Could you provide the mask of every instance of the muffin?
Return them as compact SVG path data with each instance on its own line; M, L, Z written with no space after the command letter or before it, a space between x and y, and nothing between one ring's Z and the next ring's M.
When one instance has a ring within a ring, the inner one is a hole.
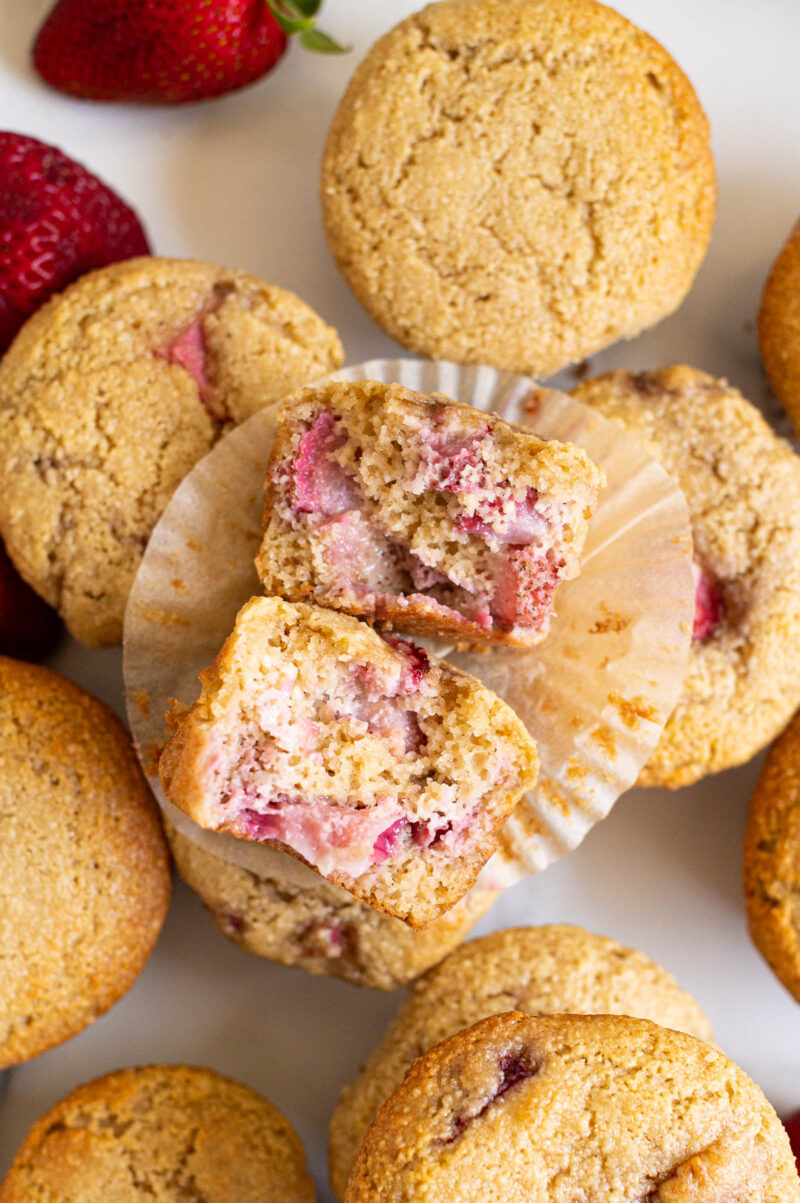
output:
M200 1200L204 1203L313 1203L316 1191L306 1171L303 1146L290 1124L270 1103L248 1088L209 1069L170 1065L119 1070L76 1089L34 1124L23 1143L0 1191L0 1203L30 1203L33 1199L61 1203L139 1203L144 1196L165 1203Z
M144 258L131 260L87 274L41 308L24 326L0 364L0 468L5 483L0 498L0 529L13 562L27 582L61 614L75 638L94 647L120 643L126 598L151 532L177 485L227 428L342 364L342 350L336 333L296 296L247 274L186 260Z
M374 45L355 72L334 118L325 147L321 187L327 241L343 275L372 318L402 345L425 356L494 366L543 378L622 338L629 338L673 312L687 293L708 246L717 192L707 122L690 82L663 47L615 11L592 0L442 0L407 18Z
M450 952L493 903L498 894L477 882L454 906L420 932L354 898L346 891L316 876L313 883L298 882L290 871L284 877L251 871L209 851L166 821L166 833L179 874L203 902L220 931L247 952L315 974L333 975L359 986L391 990L406 984Z
M800 1185L786 1132L759 1088L732 1062L694 1037L629 1017L564 1015L534 1018L514 1011L488 1018L436 1046L414 1062L402 1085L384 1104L367 1133L345 1193L345 1203L395 1203L475 1203L492 1197L508 1203L598 1201L605 1203L669 1203L732 1200L750 1203L798 1203Z
M290 399L281 413L267 476L264 539L255 563L266 592L339 609L391 628L477 643L534 644L546 637L554 595L560 581L576 577L587 528L604 477L579 447L540 439L528 430L440 395L426 396L395 385L367 381L329 384L304 390Z
M750 804L744 842L744 888L750 932L754 942L779 979L800 1003L800 716L796 716L770 750Z
M726 382L687 366L642 373L612 372L579 385L572 394L634 435L681 487L688 503L694 549L696 600L692 642L682 694L638 783L674 788L693 783L705 775L746 762L780 732L800 703L800 458L770 428L756 409Z
M797 223L774 264L765 286L758 317L758 338L762 359L772 387L787 411L796 431L800 431L800 222Z
M645 955L577 927L552 925L506 929L467 943L415 983L392 1025L355 1080L344 1088L329 1128L329 1161L332 1187L342 1197L359 1147L381 1104L398 1088L413 1060L431 1047L485 1017L510 1008L529 1014L628 1014L711 1041L712 1028L695 1000L678 986L673 977Z
M535 746L515 713L480 683L404 640L387 641L353 617L276 598L256 598L245 604L213 665L201 674L202 693L193 707L171 714L172 735L159 758L159 775L167 798L203 827L272 845L291 853L361 900L416 927L425 927L464 895L495 847L498 829L538 774Z
M143 967L157 939L167 911L171 882L169 856L155 803L141 773L129 737L113 713L73 683L47 669L0 656L0 964L0 1068L26 1061L83 1030L127 991Z

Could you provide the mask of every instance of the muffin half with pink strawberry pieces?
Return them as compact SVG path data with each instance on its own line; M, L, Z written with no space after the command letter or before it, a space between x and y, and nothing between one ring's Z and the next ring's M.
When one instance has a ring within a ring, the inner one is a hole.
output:
M693 368L681 366L634 375L619 370L582 383L572 395L621 425L644 445L681 487L688 502L694 551L695 607L692 643L682 693L652 757L640 775L639 784L678 787L750 759L782 730L800 703L800 458L773 432L756 408L728 383Z
M426 396L392 384L363 381L330 383L301 390L285 403L267 476L264 539L255 563L266 592L315 603L363 617L381 626L479 644L532 645L546 636L558 583L576 576L587 528L604 477L580 448L540 439L530 431L440 395Z
M534 744L515 712L472 677L430 657L410 641L382 636L350 616L272 597L251 599L240 611L233 631L211 667L201 674L202 693L191 709L171 714L172 736L160 756L159 773L167 798L203 827L280 847L357 897L415 927L423 927L452 906L464 894L495 847L497 832L524 792L535 784L539 764Z

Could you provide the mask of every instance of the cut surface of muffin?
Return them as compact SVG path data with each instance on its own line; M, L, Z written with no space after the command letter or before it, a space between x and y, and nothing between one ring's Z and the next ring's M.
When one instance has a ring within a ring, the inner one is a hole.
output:
M174 732L160 757L159 772L167 797L203 827L281 847L368 903L417 927L425 926L463 896L494 849L498 828L536 778L538 760L533 742L514 712L475 679L433 658L407 640L386 640L352 617L274 598L254 598L239 612L234 630L211 667L201 675L202 695L188 711L171 716Z
M588 521L604 476L578 447L545 440L498 417L436 394L426 396L396 385L364 381L332 383L299 391L283 408L266 482L265 536L255 564L267 592L325 605L407 632L454 637L471 643L535 644L547 635L557 584L577 575Z

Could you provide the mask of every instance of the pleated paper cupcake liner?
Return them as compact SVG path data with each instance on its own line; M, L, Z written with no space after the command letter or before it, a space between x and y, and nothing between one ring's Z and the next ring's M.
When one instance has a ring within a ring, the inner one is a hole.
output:
M481 885L499 889L541 869L576 846L639 776L681 691L690 641L694 606L688 513L682 492L653 458L620 428L565 394L538 388L529 378L450 363L402 359L371 361L336 373L336 379L392 381L424 393L438 392L532 428L540 436L579 444L606 474L608 482L591 522L579 577L559 587L550 635L534 648L497 648L469 654L439 644L435 650L485 683L516 710L537 742L542 769L537 788L526 795L502 829L499 847L481 874ZM265 846L203 830L165 800L154 766L166 736L163 718L171 697L189 706L199 694L198 673L211 663L231 629L241 604L262 591L252 563L261 538L262 486L275 432L273 411L262 411L226 435L180 485L153 533L130 595L125 623L124 672L132 732L153 791L175 825L214 854L257 873L301 884L319 880L314 872L290 856Z

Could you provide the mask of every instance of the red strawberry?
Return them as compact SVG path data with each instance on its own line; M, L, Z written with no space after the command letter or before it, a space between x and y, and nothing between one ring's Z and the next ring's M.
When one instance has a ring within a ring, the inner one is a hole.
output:
M217 96L242 87L265 75L285 52L289 34L298 33L302 43L310 49L335 52L342 48L312 26L321 0L124 0L59 0L38 33L33 50L33 66L47 83L68 94L96 100L176 104Z
M57 149L20 134L0 131L0 354L5 350L24 321L53 294L82 274L115 261L149 253L148 242L134 212L97 178Z
M795 1156L798 1173L800 1173L800 1112L797 1112L783 1122L789 1136L791 1146Z
M21 579L0 541L0 654L27 660L40 660L53 650L61 631L61 623L56 613Z

